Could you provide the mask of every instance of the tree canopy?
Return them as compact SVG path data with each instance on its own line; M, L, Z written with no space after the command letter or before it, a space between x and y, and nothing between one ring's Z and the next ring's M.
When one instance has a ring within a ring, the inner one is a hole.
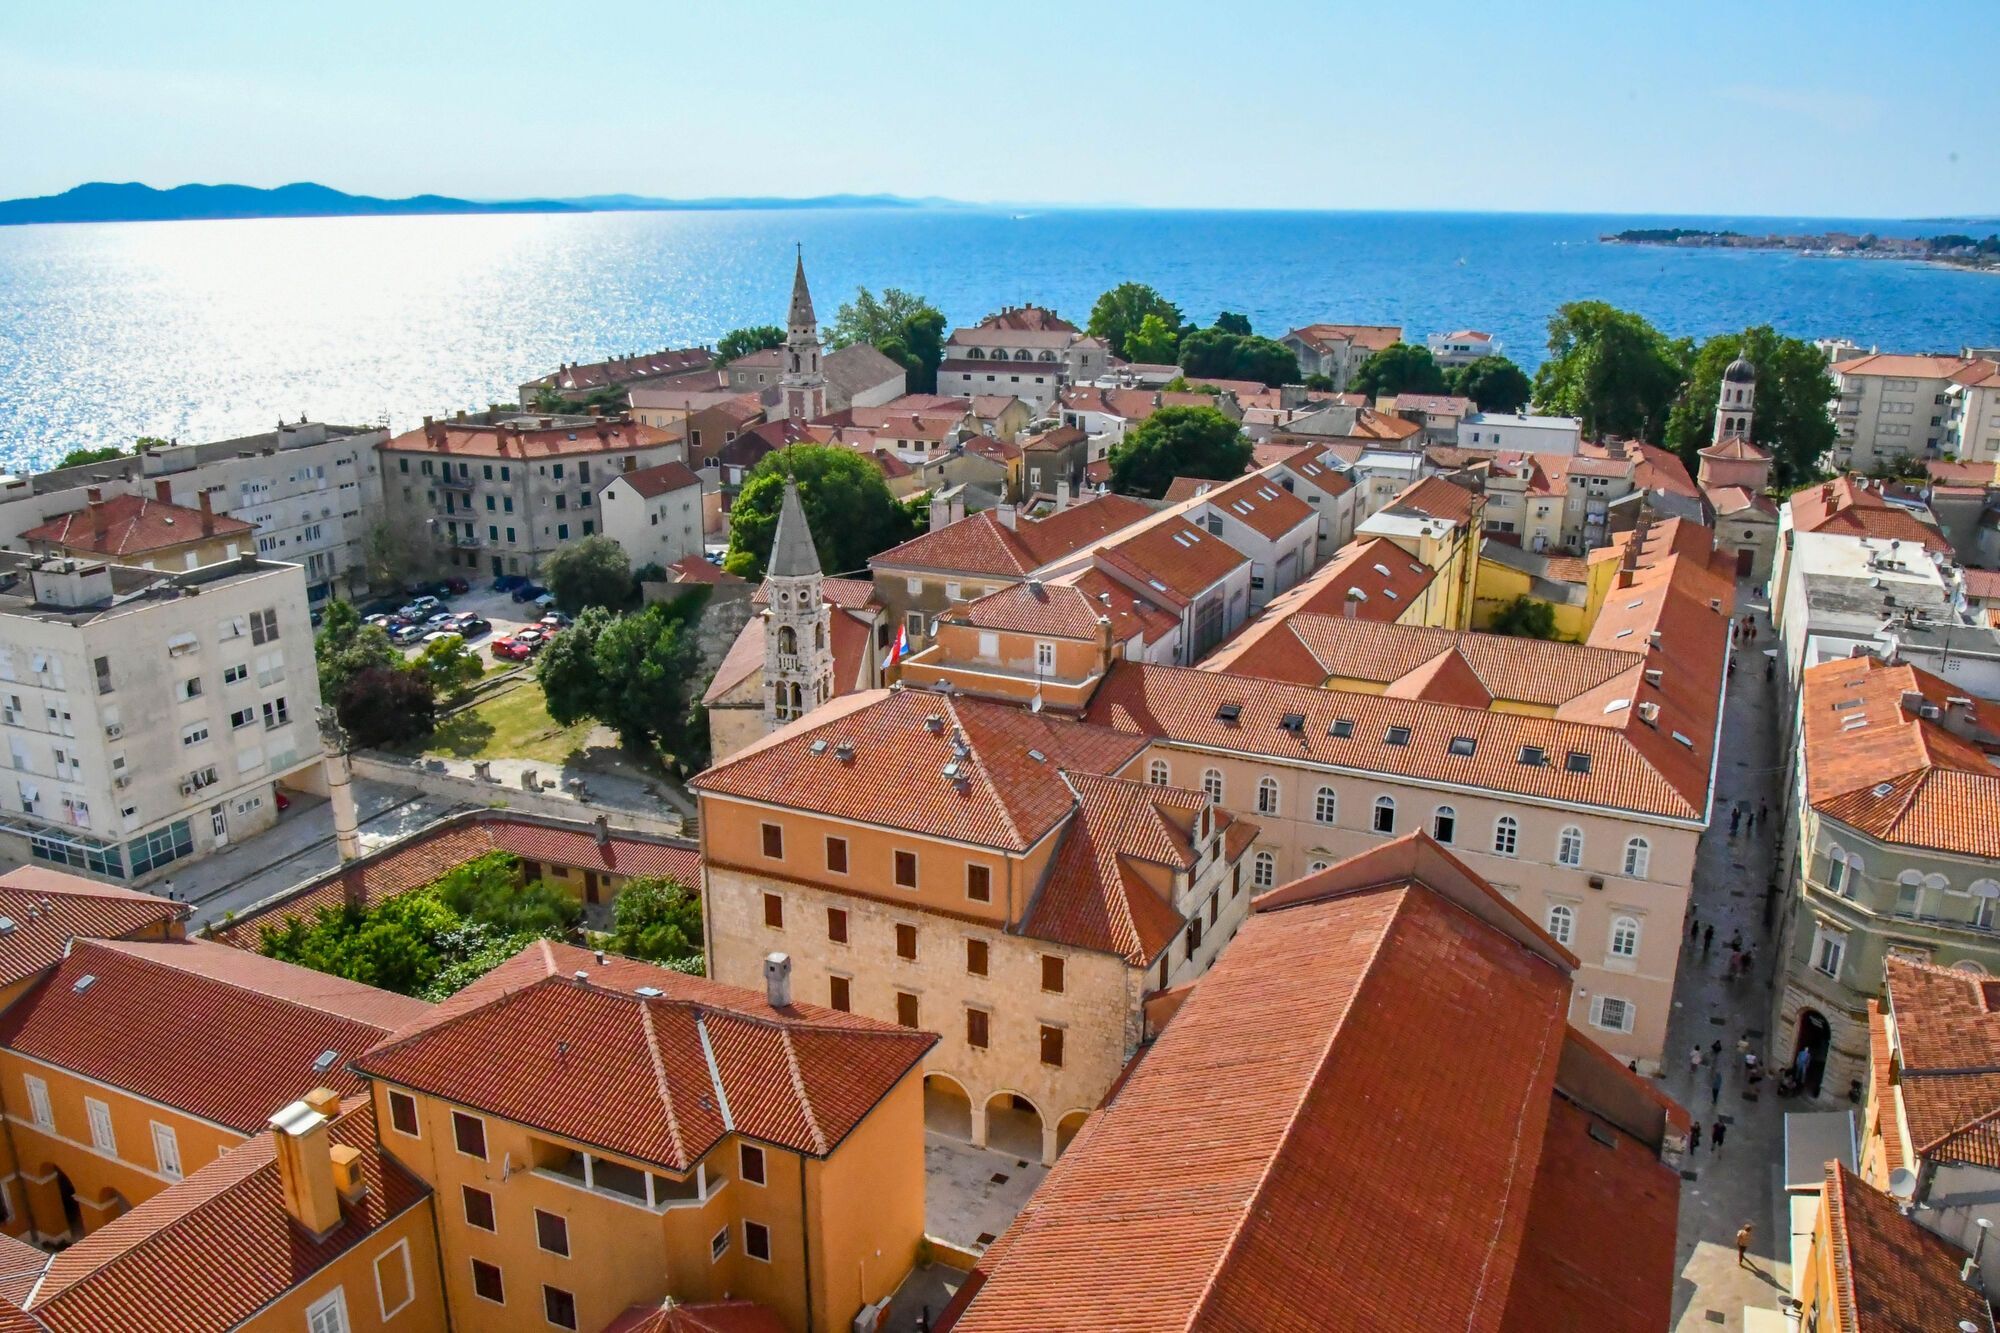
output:
M1450 392L1472 400L1481 412L1511 413L1520 411L1530 400L1534 387L1524 372L1512 361L1502 356L1488 355L1453 369L1446 376Z
M774 325L757 325L735 329L726 334L718 341L715 351L714 364L719 367L751 353L780 345L786 340L786 330Z
M1251 335L1253 331L1250 319L1245 315L1236 312L1224 311L1218 314L1214 324L1216 330L1226 333L1231 333L1246 337Z
M622 745L635 750L656 750L684 774L703 767L707 758L707 726L697 696L700 653L694 626L705 598L697 593L615 617L600 607L588 609L543 652L536 671L551 718L563 726L590 717L617 730Z
M1126 334L1124 343L1128 360L1149 364L1169 364L1175 360L1178 342L1177 333L1158 314L1146 313L1136 328Z
M79 448L70 450L54 465L58 469L104 462L124 456L124 451L116 446L107 446L99 448Z
M392 667L368 667L348 678L336 699L336 715L357 748L374 748L410 742L428 735L434 729L436 710L435 692L427 677Z
M1192 383L1206 377L1255 381L1273 387L1301 380L1295 353L1276 341L1250 334L1225 330L1218 328L1189 332L1180 340L1178 364Z
M410 661L408 669L428 681L436 698L452 699L466 691L481 679L484 669L480 656L457 634L447 634L442 638L427 643L417 657Z
M1600 301L1565 303L1549 321L1549 357L1536 372L1533 401L1540 411L1579 418L1584 438L1617 435L1657 441L1663 435L1672 406L1679 395L1692 350L1689 340L1671 340L1642 317Z
M617 540L599 533L562 546L542 564L542 578L562 609L574 614L589 606L621 607L631 602L634 588L630 560Z
M1492 633L1509 636L1542 639L1556 638L1554 611L1550 604L1522 595L1511 602L1496 616L1489 628Z
M700 961L703 945L699 892L678 880L663 876L637 876L626 881L619 889L614 906L614 924L608 945L622 955L662 962Z
M1242 474L1250 463L1254 448L1236 424L1214 407L1164 407L1129 432L1109 451L1113 490L1128 494L1160 498L1177 475L1219 480L1232 479Z
M942 358L946 322L942 312L919 295L887 287L878 299L865 287L859 287L854 300L840 305L835 321L827 335L830 346L837 348L865 343L875 347L891 360L903 365L908 375L907 387L910 392L935 393L937 368Z
M1370 355L1355 372L1350 381L1350 391L1363 394L1372 399L1404 393L1441 394L1447 392L1446 378L1427 347L1398 342Z
M1087 328L1089 334L1104 339L1114 355L1129 360L1141 360L1128 349L1127 340L1140 331L1146 316L1153 315L1175 336L1176 346L1158 359L1162 362L1174 361L1178 337L1185 321L1182 311L1148 284L1126 281L1103 293L1093 306Z
M370 669L398 670L404 666L404 659L384 630L378 626L364 622L354 606L346 601L333 600L324 609L321 626L315 636L315 657L322 699L337 700L349 680L359 672Z
M1698 451L1714 442L1714 419L1726 367L1742 354L1756 367L1751 439L1774 455L1774 483L1790 487L1815 478L1820 457L1835 444L1836 429L1827 409L1836 387L1824 356L1811 343L1779 334L1767 324L1737 334L1723 334L1707 340L1693 358L1688 386L1669 414L1664 443L1677 451L1693 472L1698 468Z
M785 478L794 477L824 573L832 575L865 570L868 558L922 531L922 510L900 504L890 492L879 468L858 453L841 447L801 444L768 453L751 471L731 509L730 549L722 564L728 571L752 580L761 577L774 540Z

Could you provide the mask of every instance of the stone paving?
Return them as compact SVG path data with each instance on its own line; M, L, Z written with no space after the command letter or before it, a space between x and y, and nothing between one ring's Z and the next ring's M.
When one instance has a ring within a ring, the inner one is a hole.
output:
M1667 1038L1662 1086L1702 1122L1702 1145L1684 1164L1673 1319L1675 1330L1745 1330L1747 1308L1774 1311L1790 1288L1790 1215L1782 1184L1784 1111L1800 1104L1778 1098L1768 1078L1752 1101L1737 1044L1746 1037L1759 1052L1771 1004L1775 928L1766 918L1773 841L1763 828L1731 838L1728 819L1733 802L1769 801L1775 813L1782 784L1776 771L1780 737L1774 686L1765 681L1763 649L1776 646L1765 601L1739 584L1737 615L1755 612L1760 638L1736 646L1739 664L1729 678L1714 825L1700 842L1691 909L1700 927L1715 926L1715 946L1705 954L1682 924L1683 951ZM1756 953L1753 976L1728 979L1729 937L1738 931ZM1736 1231L1745 1221L1755 1224L1749 1267L1739 1266L1734 1246ZM1711 1046L1721 1040L1724 1077L1719 1097L1711 1097ZM1728 1126L1723 1147L1712 1150L1712 1126L1720 1118ZM1703 1065L1690 1071L1690 1050L1701 1046Z

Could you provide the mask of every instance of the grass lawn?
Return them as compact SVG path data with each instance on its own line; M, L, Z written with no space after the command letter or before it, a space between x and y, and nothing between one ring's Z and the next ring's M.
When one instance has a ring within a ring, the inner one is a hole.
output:
M589 719L567 728L558 726L547 714L542 690L531 678L443 721L424 746L424 752L466 759L528 759L558 763L566 760L571 753L585 747L594 725Z

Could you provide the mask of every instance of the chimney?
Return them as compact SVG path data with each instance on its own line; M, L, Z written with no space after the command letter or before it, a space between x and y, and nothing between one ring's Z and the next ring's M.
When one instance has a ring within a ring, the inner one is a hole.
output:
M96 545L101 548L106 544L106 534L107 526L105 504L101 499L92 498L88 506L91 524L91 528ZM95 497L96 493L94 490L91 494Z
M1112 620L1109 616L1101 615L1097 619L1098 642L1101 668L1108 672L1114 658L1114 629Z
M608 816L600 814L595 817L595 840L600 847L609 845L610 839Z
M1017 511L1015 506L1011 504L1000 504L995 511L998 522L1007 529L1012 530L1016 528L1017 520Z
M426 436L429 436L434 425L434 416L426 414L423 418L423 426Z
M271 1118L284 1205L291 1218L316 1239L323 1239L341 1224L342 1217L331 1151L328 1107L337 1110L337 1097L322 1087L286 1107Z
M779 1009L789 1008L792 1002L791 987L791 961L787 953L775 952L766 956L764 963L764 974L766 983L767 1001L772 1008Z
M212 537L215 532L215 517L212 507L212 499L209 490L203 489L197 492L198 505L201 515L200 521L202 532L205 537Z
M93 505L100 504L103 500L103 494L101 488L97 487L89 487L86 492L86 498L88 503Z
M358 1204L367 1192L366 1181L361 1169L362 1155L359 1149L343 1144L334 1144L330 1150L330 1163L335 1189L342 1201L350 1205Z
M155 499L162 503L172 503L171 483L168 479L160 478L155 481Z

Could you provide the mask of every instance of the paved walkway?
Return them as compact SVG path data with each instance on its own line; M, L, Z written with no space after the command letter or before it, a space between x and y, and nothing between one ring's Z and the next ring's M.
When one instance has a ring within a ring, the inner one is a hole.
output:
M1759 1052L1771 1005L1774 931L1766 922L1765 887L1771 875L1772 845L1764 826L1730 837L1729 818L1733 802L1769 802L1775 819L1782 785L1775 771L1780 741L1773 686L1765 681L1763 649L1775 645L1764 601L1739 584L1737 615L1755 611L1760 638L1736 645L1739 665L1728 681L1714 826L1700 843L1691 910L1701 927L1715 926L1713 949L1684 948L1668 1032L1663 1087L1702 1122L1702 1145L1686 1162L1680 1215L1673 1328L1684 1332L1745 1329L1745 1306L1773 1309L1790 1287L1788 1206L1782 1188L1783 1111L1797 1104L1779 1099L1767 1078L1760 1098L1750 1101L1738 1043L1747 1036ZM1754 976L1728 980L1729 938L1737 931L1756 953ZM1733 1237L1746 1220L1755 1226L1750 1268L1738 1266ZM1711 1046L1720 1039L1724 1076L1719 1098L1711 1100ZM1719 1118L1727 1125L1724 1147L1712 1151L1712 1127ZM1688 1059L1693 1046L1702 1047L1702 1066L1691 1073Z

